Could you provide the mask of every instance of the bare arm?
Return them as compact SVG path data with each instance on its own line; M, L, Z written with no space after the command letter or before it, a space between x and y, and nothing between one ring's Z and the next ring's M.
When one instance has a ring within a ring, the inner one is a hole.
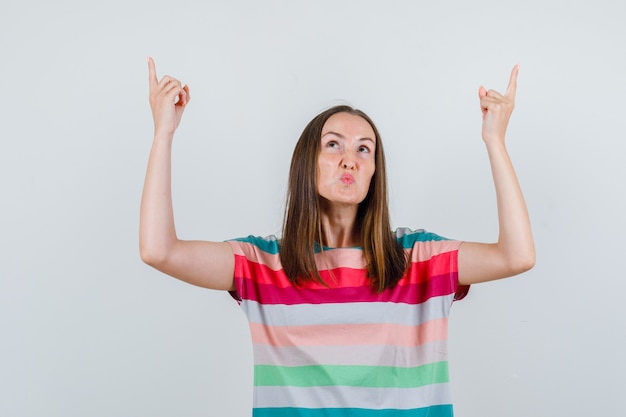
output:
M171 191L171 152L174 133L180 122L184 110L190 99L188 86L183 87L179 81L169 76L164 76L159 82L157 78L154 61L150 57L148 61L149 71L150 101L154 122L154 138L148 165L141 203L140 216L140 254L143 261L164 273L192 284L212 289L233 290L234 257L231 246L226 242L184 241L177 238L174 221Z
M487 148L496 194L499 229L498 242L490 244L467 242L462 244L459 250L459 284L471 284L508 277L526 271L535 265L535 251L528 213L524 199L505 145L505 135L510 116L513 110L519 69L517 65L512 72L508 87L504 96L493 90L479 89L479 96L483 119L482 136Z

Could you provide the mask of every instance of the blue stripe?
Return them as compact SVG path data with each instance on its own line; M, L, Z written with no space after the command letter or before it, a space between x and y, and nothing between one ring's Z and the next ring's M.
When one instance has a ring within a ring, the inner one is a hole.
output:
M424 408L404 410L390 409L374 410L370 409L350 408L320 408L316 409L306 408L255 408L253 411L253 417L453 417L453 412L452 405L438 405Z
M409 249L417 242L423 242L449 240L449 239L421 229L414 231L408 228L398 228L395 232L398 241L404 249ZM263 237L250 235L250 236L230 240L252 244L265 252L275 255L279 253L279 240L274 236ZM320 251L320 246L316 242L315 251L316 253ZM331 248L324 248L325 250L329 250Z
M421 229L414 231L410 229L406 228L400 228L396 230L397 240L401 245L404 249L409 249L413 247L416 242L444 241L449 240L449 239L438 235L433 233L427 232Z
M263 251L273 255L279 254L279 242L274 236L262 237L251 235L243 238L231 239L231 241L236 241L246 243L248 243L257 247Z

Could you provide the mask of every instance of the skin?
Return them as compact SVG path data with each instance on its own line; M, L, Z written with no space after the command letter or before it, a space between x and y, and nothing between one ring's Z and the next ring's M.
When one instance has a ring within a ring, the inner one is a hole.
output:
M327 120L322 130L320 153L318 159L317 184L319 193L322 198L322 226L326 240L325 245L332 247L359 246L356 232L353 228L357 213L358 204L362 202L367 195L372 177L375 171L375 156L376 144L375 133L367 121L359 116L346 113L337 113Z
M180 122L183 113L190 100L189 88L170 76L164 76L158 81L154 62L150 57L148 61L149 73L150 101L154 122L154 137L149 159L142 197L140 213L140 254L143 261L162 272L192 284L208 288L222 290L234 290L234 257L231 246L225 242L185 241L177 238L174 222L171 192L171 149L174 133Z
M164 273L198 286L221 290L233 290L234 257L231 246L227 242L187 241L178 239L175 229L171 193L171 147L175 131L190 100L189 88L170 76L157 77L154 61L148 57L150 101L154 122L154 137L143 190L140 214L140 254L143 261ZM505 94L479 87L478 95L483 118L482 137L487 149L496 191L499 227L498 241L494 243L465 242L460 247L458 256L460 284L470 284L507 277L526 271L534 265L535 253L529 218L523 197L505 146L505 134L514 105L519 67L513 69ZM318 190L322 199L322 225L328 246L337 247L358 245L354 226L358 205L365 197L374 171L375 135L368 123L360 117L340 112L328 119L322 131L321 150L318 162Z
M535 250L527 208L505 144L505 135L514 106L519 68L517 64L512 71L506 92L502 94L494 90L487 90L481 86L478 91L478 96L483 119L482 128L482 137L487 149L496 194L499 230L498 241L490 244L465 242L461 245L458 256L459 280L460 284L473 284L512 276L526 271L535 265Z

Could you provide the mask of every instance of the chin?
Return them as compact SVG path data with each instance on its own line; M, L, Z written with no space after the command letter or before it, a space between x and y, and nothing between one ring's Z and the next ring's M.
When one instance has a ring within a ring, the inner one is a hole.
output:
M356 206L360 205L361 202L363 202L364 198L354 197L346 197L328 198L322 197L322 199L326 204L335 205Z

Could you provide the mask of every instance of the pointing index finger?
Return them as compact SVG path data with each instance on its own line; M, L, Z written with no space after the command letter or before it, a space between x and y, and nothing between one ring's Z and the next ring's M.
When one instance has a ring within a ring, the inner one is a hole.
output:
M508 86L506 91L506 95L515 98L517 85L517 78L519 71L519 64L516 64L512 70Z
M154 61L152 57L148 57L149 80L149 82L151 86L155 86L159 83L157 79L155 65Z

